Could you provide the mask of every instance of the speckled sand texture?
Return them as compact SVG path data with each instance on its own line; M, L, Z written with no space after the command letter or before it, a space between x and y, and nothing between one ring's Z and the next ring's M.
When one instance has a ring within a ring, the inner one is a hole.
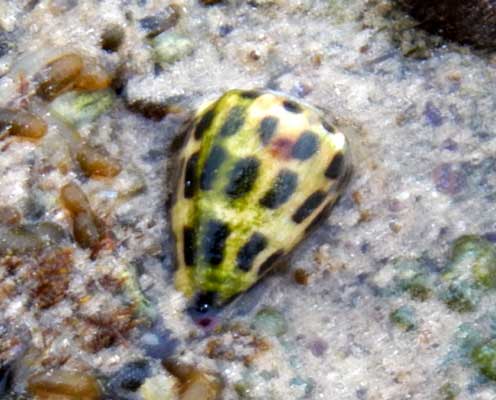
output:
M458 399L485 400L496 399L496 384L480 375L461 338L470 329L489 339L496 295L492 290L481 291L481 300L474 311L461 313L448 308L438 290L442 285L440 272L447 266L451 243L461 235L477 234L496 241L496 56L474 51L407 28L416 25L386 0L234 0L207 7L194 0L176 0L181 16L173 30L191 40L194 49L175 63L158 65L140 20L162 10L172 2L160 0L0 0L0 47L9 49L0 57L0 107L17 107L26 104L49 123L48 133L39 143L9 139L0 142L0 205L17 207L27 222L41 220L55 221L70 232L70 221L58 199L60 188L71 180L77 182L89 198L92 208L112 230L116 247L91 260L89 252L72 243L74 261L66 299L42 311L31 305L27 269L12 274L0 263L0 361L19 359L29 349L47 369L61 365L111 374L127 362L146 357L145 344L156 341L156 332L167 333L170 352L220 375L224 381L222 399L429 400L456 398L441 394L449 384L459 387ZM325 224L298 250L285 270L273 275L225 309L219 330L204 332L184 312L186 301L173 287L171 257L164 202L168 190L166 149L186 112L232 88L269 88L284 92L326 109L333 120L351 137L355 173L347 191ZM113 107L97 119L77 127L81 136L103 147L124 166L117 178L98 180L84 178L68 157L67 129L29 87L21 90L22 72L31 71L50 54L69 52L77 52L112 73L124 75L124 90L117 94ZM123 295L113 292L98 279L103 276L134 276L148 302L140 315L160 321L149 332L147 323L123 329L110 345L95 349L83 340L98 328L86 325L89 317L115 312L140 295L136 286ZM394 286L403 264L410 261L429 278L433 290L423 302ZM163 103L181 110L156 122L131 111L124 105L138 99ZM101 32L112 23L124 28L125 39L117 52L105 52L100 45ZM407 305L416 320L412 330L405 331L390 321L390 312ZM269 306L277 311L276 327L252 322L258 311ZM423 45L421 56L405 57L404 46ZM153 374L161 374L160 360L153 360ZM24 391L22 371L14 390ZM294 271L299 269L300 284L295 281ZM70 168L59 168L64 159Z

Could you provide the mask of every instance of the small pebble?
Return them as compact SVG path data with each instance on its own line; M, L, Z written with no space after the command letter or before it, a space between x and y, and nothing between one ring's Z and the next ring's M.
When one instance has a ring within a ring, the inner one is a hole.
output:
M472 282L465 280L457 280L450 283L440 294L441 299L450 309L461 313L474 311L477 307L480 301L481 294L479 288Z
M24 110L0 109L0 139L10 135L33 139L38 139L44 136L47 130L47 126L44 120L36 115Z
M472 359L473 363L477 366L483 375L492 380L496 380L496 339L493 339L488 342L475 348L472 353Z
M448 151L453 152L457 151L459 147L457 142L450 138L448 138L441 143L441 148Z
M109 88L112 82L113 78L104 70L99 66L95 64L91 64L85 67L79 76L74 82L73 89L77 91L90 91L94 92Z
M229 25L225 24L220 26L218 31L220 37L225 37L229 35L234 29L235 28L231 25Z
M468 270L472 272L475 282L489 288L496 288L496 246L487 240L477 235L466 235L459 238L454 242L452 250L452 262L451 269L466 271Z
M164 32L153 39L152 44L157 61L162 64L171 64L185 57L193 52L194 48L192 41L185 36L177 33L168 32Z
M151 39L163 32L174 27L177 23L179 19L180 15L178 7L173 5L165 7L165 10L155 15L145 17L139 21L140 27L147 33L147 37Z
M44 243L38 235L25 227L6 227L0 226L0 255L17 254L27 254L40 251L44 247Z
M87 212L90 208L90 204L85 194L77 184L73 183L69 183L62 188L60 193L61 199L64 205L72 214L76 214L82 212Z
M168 115L172 113L173 114L181 111L181 107L175 106L172 102L171 104L159 102L155 102L150 100L144 100L140 99L130 102L126 102L126 107L131 111L140 114L144 117L150 119L154 121L160 121Z
M48 372L41 372L31 376L28 379L28 392L35 396L37 400L50 400L59 399L74 400L78 399L91 400L97 400L101 399L101 389L95 377L84 372L78 371L55 370Z
M451 195L455 195L460 193L464 189L466 185L466 176L464 172L457 166L451 163L442 163L435 167L433 174L433 179L437 190L443 193Z
M50 108L56 115L60 119L69 124L79 126L89 123L95 120L100 116L111 108L115 100L115 96L111 90L100 90L98 91L78 93L73 91L60 96L56 100L51 103Z
M415 329L417 325L416 323L414 310L408 306L402 306L393 311L390 315L390 319L392 323L404 331L410 331Z
M139 394L143 400L177 400L177 393L176 382L172 377L163 375L158 375L146 379L143 384L139 389Z
M252 323L252 328L259 332L268 336L276 336L278 337L283 335L288 331L288 326L286 321L282 313L275 309L270 307L266 307L258 311Z
M145 333L142 337L140 341L147 355L150 357L158 359L165 359L172 356L176 349L179 343L179 340L173 337L170 331L164 328L163 329Z
M82 57L76 54L66 54L48 63L42 71L37 75L36 79L39 83L37 93L46 100L52 100L59 95L71 89L83 69L84 65Z
M83 144L78 151L76 158L83 172L89 177L114 177L120 173L122 169L119 160L112 157L106 152L103 150L92 147L86 144Z
M67 210L71 213L73 225L73 233L75 241L83 248L89 248L94 249L103 237L103 224L92 211L88 199L82 190L74 183L70 183L61 188L60 197L62 202Z
M308 346L312 354L316 357L323 357L328 349L329 346L327 342L320 338L316 338L311 341Z
M290 380L290 385L294 387L301 387L303 390L305 399L310 398L312 397L310 397L314 391L316 384L316 383L312 378L306 379L304 379L300 377L295 377Z
M114 374L109 380L107 385L110 391L116 396L121 399L125 399L129 397L129 392L136 392L147 378L151 376L151 368L149 364L146 360L140 360L132 362L125 365Z
M432 102L428 101L425 106L424 113L426 120L431 126L436 127L440 127L443 123L444 121L440 111Z
M441 386L441 387L439 391L440 399L441 400L455 400L460 393L461 392L461 388L455 383L448 382Z
M310 276L308 272L301 268L297 268L294 272L294 279L297 284L305 286L308 285L309 281L309 276Z

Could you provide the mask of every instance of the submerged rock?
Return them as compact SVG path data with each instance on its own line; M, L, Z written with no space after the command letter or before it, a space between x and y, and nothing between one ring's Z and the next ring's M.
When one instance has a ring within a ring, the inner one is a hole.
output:
M464 1L454 0L439 0L435 1L427 0L399 0L402 5L421 23L420 27L428 31L439 34L449 39L457 41L464 44L471 44L479 47L496 48L496 2L493 0L468 0Z

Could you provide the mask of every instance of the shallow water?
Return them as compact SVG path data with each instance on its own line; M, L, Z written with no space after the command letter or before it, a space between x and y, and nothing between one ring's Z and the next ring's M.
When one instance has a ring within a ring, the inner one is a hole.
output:
M442 399L443 384L456 384L460 390L457 399L490 399L496 396L496 385L479 373L459 332L478 331L484 340L492 337L491 319L496 297L492 290L482 290L480 303L470 313L451 310L443 300L441 272L448 266L452 242L461 235L474 234L495 239L496 147L493 124L496 119L496 62L494 57L403 27L416 25L386 1L304 0L234 1L206 8L192 0L176 1L182 13L174 30L192 40L193 52L172 64L156 64L142 19L164 9L163 1L51 1L29 2L6 0L0 4L0 22L12 49L0 58L0 106L18 107L26 103L49 123L47 135L38 143L8 139L0 143L0 205L18 208L26 222L53 221L70 231L70 221L57 199L60 187L73 180L80 184L93 208L112 230L115 246L92 260L88 251L72 244L74 262L66 297L54 306L40 310L32 305L29 264L13 272L3 263L0 267L0 361L17 360L15 392L23 392L26 371L59 368L96 370L107 376L129 361L150 358L153 374L163 374L159 359L151 359L149 341L163 343L158 358L180 353L180 358L222 375L225 385L221 399ZM269 88L284 92L326 109L338 125L347 132L353 145L354 175L348 190L323 226L298 250L285 270L273 275L224 310L222 328L206 333L185 315L186 300L174 289L171 268L171 251L164 208L168 188L166 150L184 114L170 114L158 122L126 109L125 101L152 100L188 111L232 88ZM125 77L125 91L116 97L113 107L97 119L77 126L81 136L103 147L122 162L123 172L113 179L86 179L67 159L69 144L67 128L57 120L47 103L34 96L33 88L20 85L49 53L62 53L71 50ZM112 318L133 300L143 306L139 315L158 320L151 329L146 324L123 328L111 338L111 344L94 347L84 340L105 330L89 317ZM408 270L421 271L431 286L431 294L420 300L398 283L399 276ZM101 50L100 35L111 23L123 26L125 37L117 53ZM257 312L269 306L279 312L285 326L284 332L253 322ZM120 277L136 270L136 282L149 301L144 304L136 287L114 292L106 277ZM407 305L415 319L414 329L404 331L390 320L390 312ZM296 284L294 270L303 269L308 275L308 285ZM27 367L26 356L35 358L34 366ZM60 168L62 161L70 163L68 170Z

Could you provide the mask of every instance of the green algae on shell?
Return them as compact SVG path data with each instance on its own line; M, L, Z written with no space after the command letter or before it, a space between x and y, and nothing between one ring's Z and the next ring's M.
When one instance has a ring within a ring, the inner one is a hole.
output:
M175 279L177 288L190 298L196 297L198 309L203 310L210 305L221 305L250 287L306 237L313 227L325 217L346 186L351 170L349 146L345 135L327 122L322 112L307 104L274 92L230 90L217 100L202 107L194 117L186 132L186 140L176 152L175 177L172 184L173 192L169 203L172 234L176 241L175 249L177 268Z

